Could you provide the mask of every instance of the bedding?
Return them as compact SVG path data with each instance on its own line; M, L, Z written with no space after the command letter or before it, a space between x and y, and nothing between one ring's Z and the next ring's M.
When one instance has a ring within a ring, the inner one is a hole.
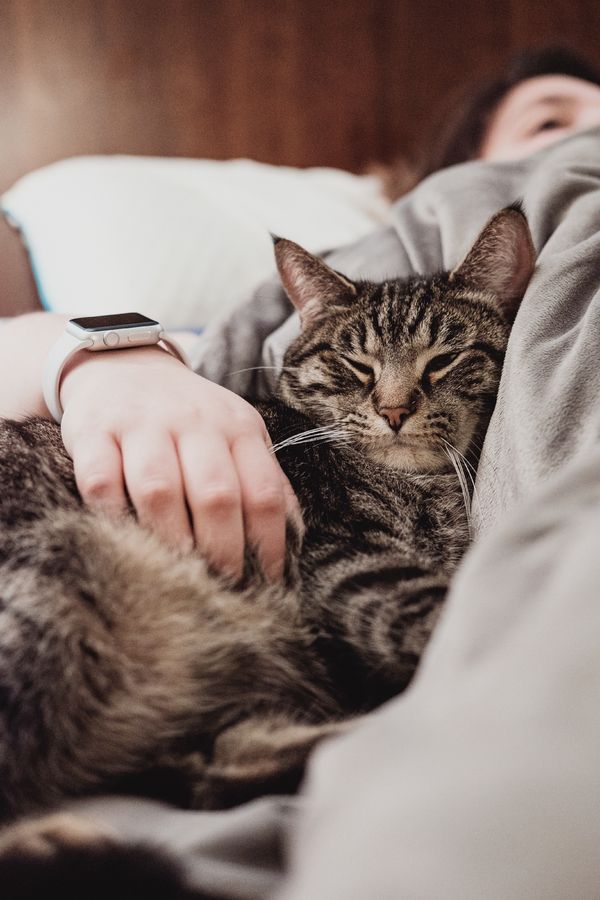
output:
M142 310L169 328L201 328L209 321L230 311L273 270L270 232L286 234L318 251L358 238L386 219L390 204L383 197L379 179L331 169L300 169L272 166L248 160L219 161L121 156L70 158L28 174L1 197L0 208L7 219L20 232L27 248L40 297L45 308L74 316Z
M600 587L600 368L598 360L600 325L600 128L568 139L529 159L510 163L470 163L436 174L394 207L390 226L329 256L330 263L350 276L378 278L455 265L491 213L522 197L540 259L513 328L497 407L483 448L475 504L478 539L460 569L440 624L412 687L373 715L359 730L316 751L303 797L289 806L279 798L218 815L219 839L211 843L213 813L176 813L149 802L116 799L82 801L77 807L118 828L124 840L134 840L149 809L154 825L145 833L180 855L197 887L231 899L277 896L282 900L426 898L432 900L596 899L600 880L600 778ZM207 330L195 349L198 370L235 389L259 393L268 387L268 370L227 374L248 366L277 365L295 324L280 286L271 280L227 322ZM280 848L288 843L291 866L284 881ZM186 843L183 847L173 817L186 816ZM252 857L270 877L258 883ZM202 865L206 853L222 866Z

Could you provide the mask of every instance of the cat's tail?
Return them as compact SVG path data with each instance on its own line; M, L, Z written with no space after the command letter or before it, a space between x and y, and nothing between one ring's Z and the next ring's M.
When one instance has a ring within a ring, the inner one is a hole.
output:
M61 812L19 821L0 833L0 880L2 900L43 900L50 895L66 900L113 900L117 898L142 897L146 900L212 900L213 894L191 885L180 862L157 843L128 842L98 823L89 821L76 812ZM358 721L312 725L293 724L287 715L253 716L226 730L217 740L211 764L197 772L198 805L224 808L265 793L294 790L303 772L308 753L318 741L344 732Z
M260 585L243 593L230 590L209 574L198 557L177 557L131 521L118 526L81 511L57 511L53 519L19 529L17 553L0 565L0 806L10 816L40 805L53 805L63 797L118 785L125 776L148 769L185 740L187 749L196 747L210 756L216 735L258 710L290 711L296 721L319 722L336 715L325 673L312 649L313 636L302 626L295 594Z

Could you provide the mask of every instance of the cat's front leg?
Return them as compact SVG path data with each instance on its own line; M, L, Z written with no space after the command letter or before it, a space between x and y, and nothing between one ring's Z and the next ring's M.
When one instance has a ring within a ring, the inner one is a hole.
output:
M180 806L198 809L226 809L267 794L292 794L297 791L302 780L309 755L316 745L324 740L344 733L358 724L359 718L313 724L298 722L292 716L279 713L265 713L251 716L223 730L216 739L211 754L205 754L198 751L160 756L152 770L144 775L140 786L144 794L176 803Z
M311 750L322 740L345 732L359 720L314 724L297 723L291 718L281 714L265 714L252 716L223 730L216 739L210 756L198 751L165 754L159 757L152 769L124 782L127 790L169 802L185 808L204 809L226 809L267 794L292 794L298 790Z
M306 765L311 752L321 741L341 735L358 725L359 717L347 720L310 724L294 721L293 717L275 713L252 716L223 731L215 741L212 757L200 773L192 797L193 806L204 809L221 809L228 808L267 794L291 794L297 791L304 776Z

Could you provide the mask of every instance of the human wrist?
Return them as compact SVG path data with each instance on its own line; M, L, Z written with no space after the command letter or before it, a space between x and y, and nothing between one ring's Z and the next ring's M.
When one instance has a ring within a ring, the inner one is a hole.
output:
M174 337L166 332L158 321L137 312L71 318L68 322L62 335L51 347L45 362L42 381L42 389L45 405L55 421L61 422L64 410L61 398L62 381L70 362L81 353L84 361L90 353L127 350L134 351L142 347L156 347L159 343L187 367L192 368L186 352ZM89 358L86 363L71 367L67 384L80 381L91 366ZM134 364L131 359L125 368L134 371L139 367L139 355ZM111 386L113 391L121 392L121 386L118 381ZM123 358L119 351L116 355L112 354L114 359Z
M120 372L122 377L126 378L126 372L141 368L154 371L165 366L187 368L184 364L166 349L158 345L140 347L101 353L84 351L76 354L67 364L62 373L59 393L63 409L67 405L72 394L88 381L92 385L98 383L98 378L104 378L106 374Z

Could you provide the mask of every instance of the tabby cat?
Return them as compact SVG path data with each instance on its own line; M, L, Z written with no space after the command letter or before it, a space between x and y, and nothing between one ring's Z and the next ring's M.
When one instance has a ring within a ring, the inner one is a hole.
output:
M461 458L475 462L494 404L511 323L533 269L534 253L526 220L518 207L510 207L493 216L462 263L453 272L376 284L351 281L292 242L275 238L275 256L284 287L301 315L301 334L287 351L276 397L261 407L281 463L300 499L306 528L301 536L290 531L287 583L283 589L266 586L257 571L249 572L244 588L235 588L210 574L200 557L176 555L130 519L114 524L83 507L57 426L39 418L0 424L0 812L6 821L55 804L64 797L108 789L164 790L178 801L202 808L225 807L261 793L296 788L311 745L407 687L440 612L451 577L468 544L467 490L454 465ZM0 851L0 877L30 843L31 828L66 846L72 831L42 819L6 832Z

